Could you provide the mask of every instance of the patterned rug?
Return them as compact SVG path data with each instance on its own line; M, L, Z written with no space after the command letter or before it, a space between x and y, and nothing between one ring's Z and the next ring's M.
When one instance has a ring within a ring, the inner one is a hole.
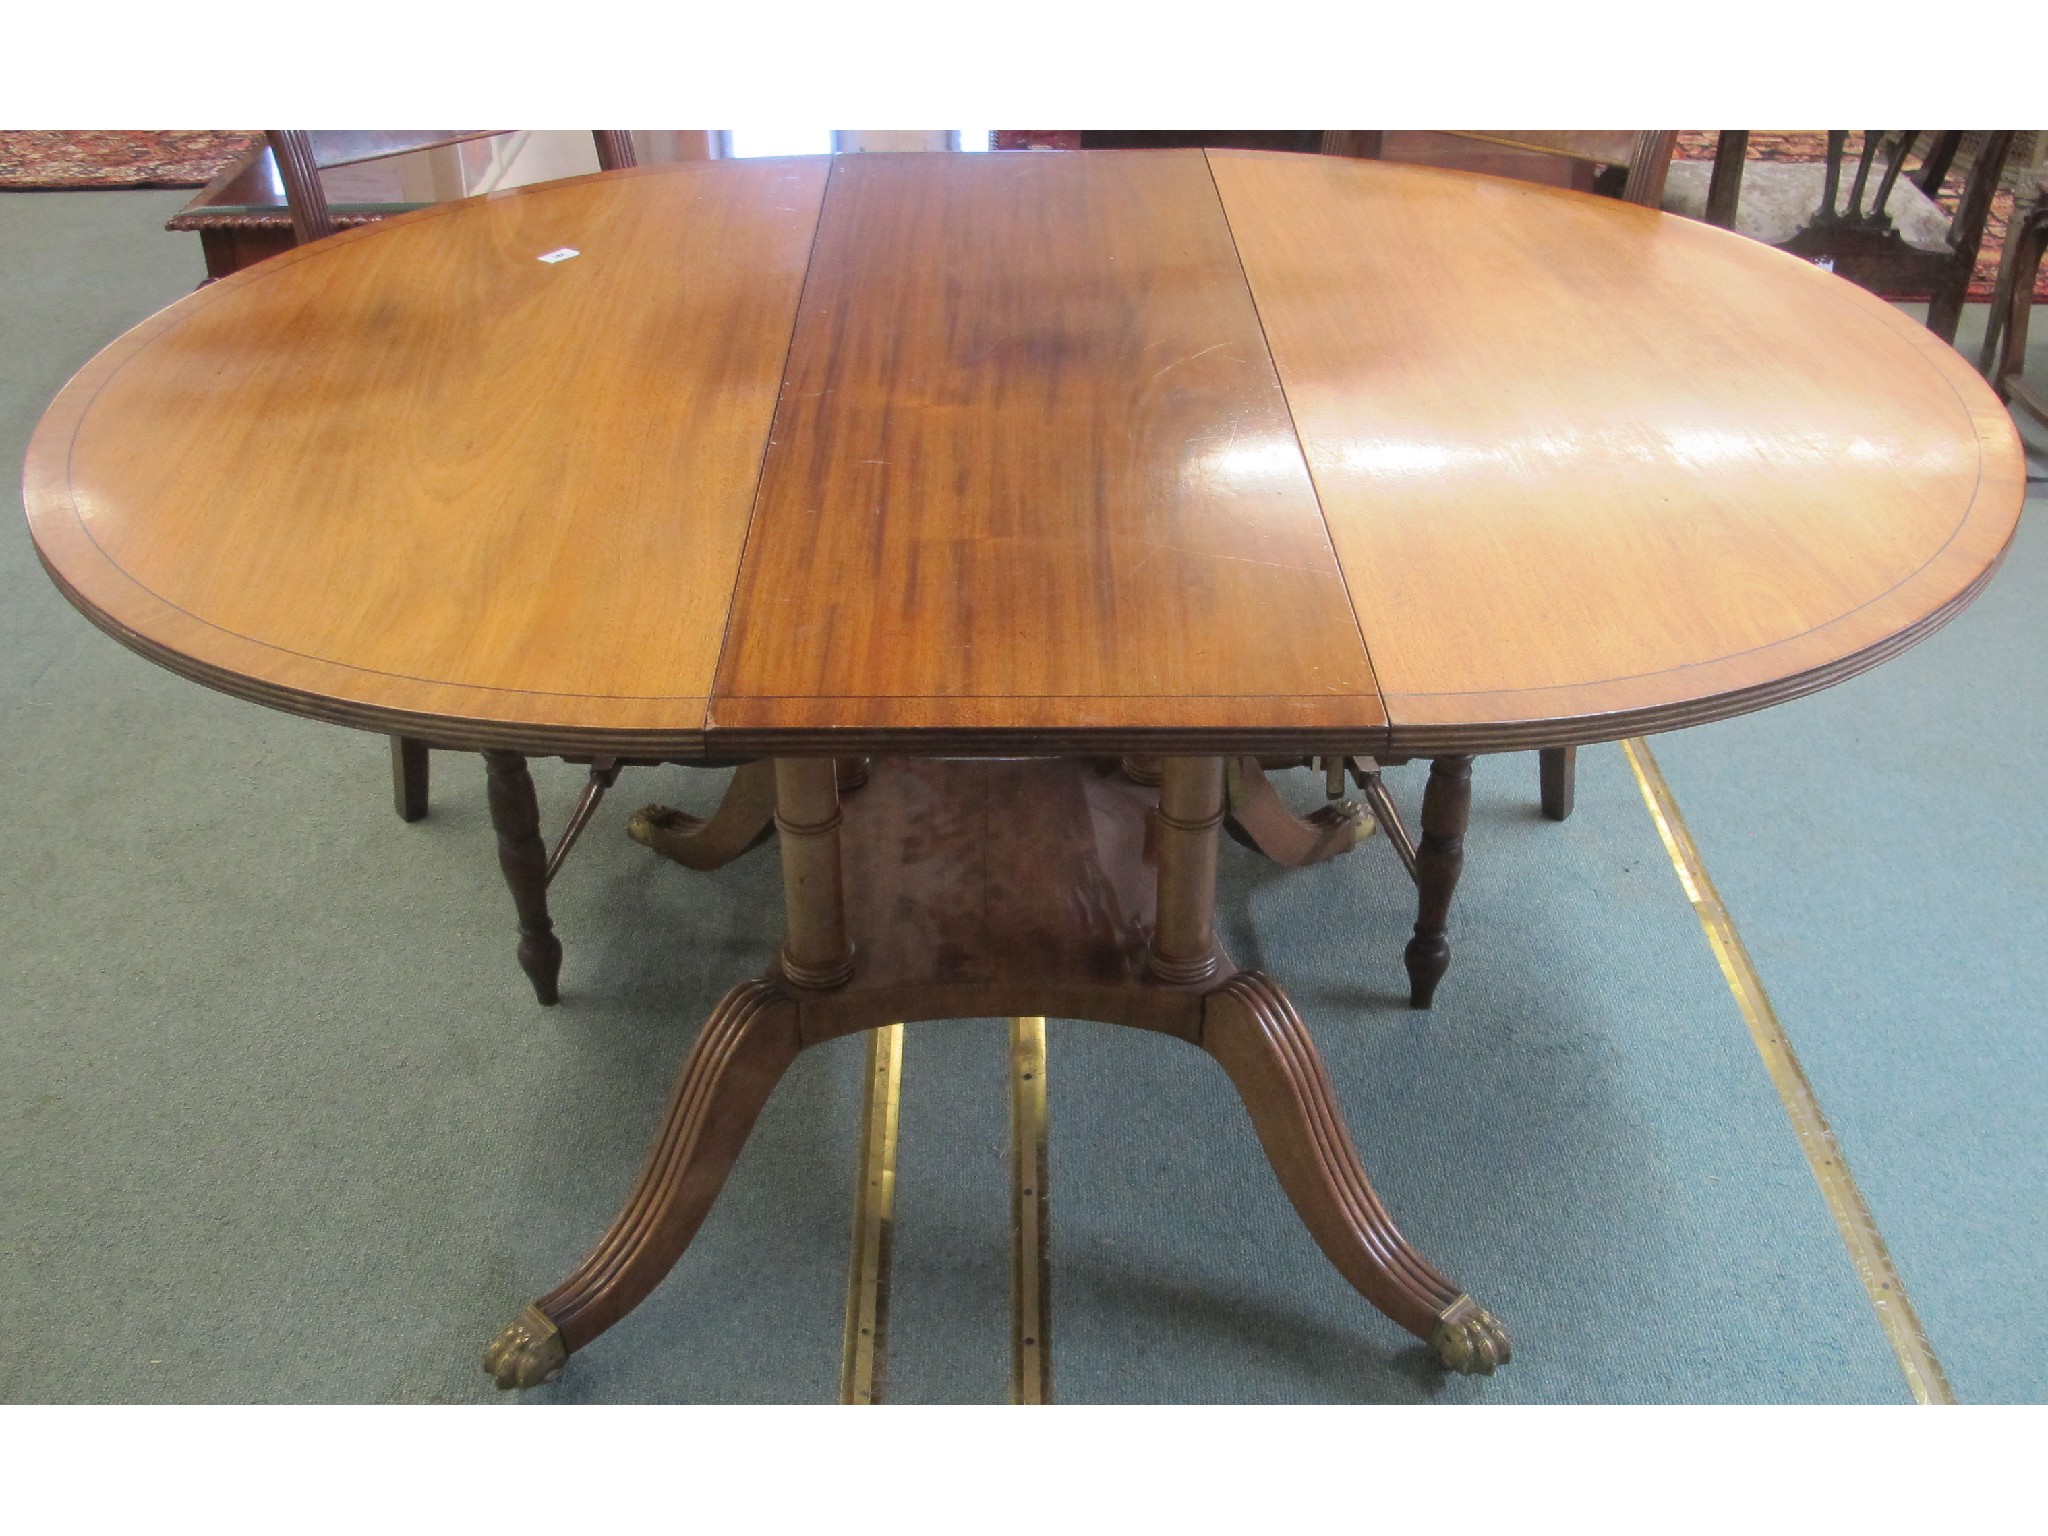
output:
M249 131L32 131L0 131L0 190L201 187L260 142L260 133ZM1967 298L1977 303L1990 300L2015 198L2002 187L1994 196ZM1824 132L1752 131L1748 149L1749 158L1814 164L1825 158ZM992 142L996 149L1078 149L1080 133L1072 130L996 130ZM1717 136L1714 131L1680 131L1676 156L1682 160L1712 160ZM2048 264L2034 290L2036 302L2048 302ZM1957 195L1953 190L1936 199L1953 214ZM1919 298L1924 294L1897 294L1888 297Z
M262 140L258 131L0 131L0 189L39 190L201 187Z
M2014 193L2002 186L1993 195L1967 297L1970 302L1988 302L1994 293L1998 268L2015 205ZM1826 136L1825 132L1752 131L1747 148L1747 159L1816 164L1826 161ZM1681 131L1675 154L1678 159L1712 161L1718 135L1713 131ZM1952 216L1960 200L1961 176L1951 174L1948 187L1934 200ZM2048 263L2044 263L2035 288L2035 303L2048 302ZM1853 169L1856 146L1853 140L1846 168ZM1925 298L1925 293L1885 295L1896 298ZM1909 158L1909 166L1920 163Z

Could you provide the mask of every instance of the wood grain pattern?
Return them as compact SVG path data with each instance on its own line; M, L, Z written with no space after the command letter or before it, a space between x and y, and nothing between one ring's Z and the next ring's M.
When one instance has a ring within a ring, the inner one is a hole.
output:
M104 630L179 673L277 707L451 747L623 758L891 752L1450 755L1594 741L1714 719L1819 688L1909 646L1960 610L1990 577L2017 521L2024 461L2004 410L1959 358L1889 307L1786 256L1686 220L1530 185L1334 157L1180 150L1052 156L883 156L650 167L428 210L341 234L188 298L116 342L65 388L33 440L24 484L36 545L56 583Z
M2016 522L2024 465L2008 419L1959 358L1897 312L1846 283L1741 238L1667 215L1524 185L1359 161L1214 152L1210 157L1387 701L1393 750L1437 753L1601 739L1731 712L1834 680L1965 603L2003 551Z
M1075 155L851 157L834 166L712 711L713 726L771 745L781 732L1012 729L1019 720L1100 729L1255 724L1265 696L1286 696L1317 725L1373 732L1381 722L1371 672L1204 161L1199 151Z
M403 711L448 719L412 733L446 744L619 751L626 732L640 753L695 750L823 186L820 161L668 165L567 181L394 218L210 286L128 333L79 374L46 416L30 453L28 502L39 545L61 584L119 635L215 685L357 724ZM512 741L490 739L495 722L518 722ZM581 254L552 264L536 258L566 246Z

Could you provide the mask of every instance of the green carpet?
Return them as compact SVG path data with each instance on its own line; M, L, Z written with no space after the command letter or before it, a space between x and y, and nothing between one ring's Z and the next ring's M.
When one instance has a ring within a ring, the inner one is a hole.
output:
M410 827L391 814L384 741L210 694L127 653L72 612L41 573L18 517L0 535L0 920L10 957L0 976L0 1392L9 1401L500 1401L477 1365L485 1339L573 1264L623 1199L690 1036L722 990L768 961L780 888L772 851L706 878L660 863L623 837L625 811L648 799L708 807L721 776L678 769L628 773L555 888L565 1003L542 1011L519 974L476 761L436 754L433 815ZM1452 971L1430 1015L1398 1006L1411 897L1383 840L1340 864L1287 876L1226 847L1223 930L1237 957L1281 976L1321 1042L1369 1169L1409 1236L1514 1329L1517 1359L1492 1381L1448 1380L1338 1280L1291 1215L1220 1070L1174 1041L1056 1021L1051 1038L1055 1389L1064 1401L1904 1401L1906 1388L1617 750L1583 753L1578 814L1560 827L1537 817L1532 754L1482 761ZM1934 708L1963 708L1985 730L2033 663L1985 659L2042 579L2018 564L1956 628L1865 682L1672 747L1671 775L1965 1397L2043 1396L2041 1368L2001 1339L2025 1331L2043 1249L2023 1131L2040 1086L2026 1004L2039 953L2035 835L2013 815L2042 766L2017 723L1984 748ZM805 1055L779 1089L714 1213L668 1284L531 1401L831 1401L836 1397L862 1048L851 1040ZM999 1022L914 1026L906 1046L889 1386L896 1401L1000 1401L1007 1387L1007 1119ZM181 194L91 193L0 197L0 445L16 464L42 406L92 350L199 280L197 244L159 231ZM1720 817L1745 778L1793 828L1773 848ZM1884 689L1891 722L1828 737L1817 722L1855 687ZM544 812L558 825L581 770L540 764ZM1811 747L1754 736L1806 718ZM1989 666L1999 698L1969 693Z
M2048 1400L2048 1366L2031 1343L2048 1331L2048 1223L2041 1198L2048 1187L2048 1041L2041 1000L2048 995L2048 831L2033 813L2048 777L2048 660L2039 619L2048 601L2048 497L2036 489L2006 568L1974 607L1934 640L1870 674L1804 701L1659 741L1656 748L1705 860L1752 953L1959 1399L1970 1403Z

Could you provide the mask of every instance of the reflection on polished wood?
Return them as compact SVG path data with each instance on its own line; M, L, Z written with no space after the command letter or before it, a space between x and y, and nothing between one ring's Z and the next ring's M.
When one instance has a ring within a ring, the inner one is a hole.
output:
M822 162L689 163L586 178L401 216L294 251L214 284L152 318L89 364L48 415L32 491L39 543L61 584L118 636L187 674L263 701L456 747L629 756L700 755L703 717L824 183ZM566 247L580 254L552 264L537 258Z
M1997 398L1946 346L1852 285L1719 229L1544 187L1345 158L1219 150L692 163L586 178L396 217L216 283L125 335L67 385L35 434L24 484L37 547L64 591L110 633L174 669L261 702L447 745L633 757L843 751L1448 754L1570 744L1721 717L1826 685L1911 643L1957 611L1989 576L2017 521L2023 458Z
M1455 1370L1486 1371L1508 1358L1505 1332L1402 1241L1366 1183L1305 1030L1273 982L1237 971L1212 931L1216 836L1225 815L1286 863L1331 852L1311 818L1275 818L1244 759L1350 760L1418 887L1411 1001L1426 1007L1444 971L1474 753L1595 741L1730 716L1833 683L1931 633L1989 580L2018 520L2024 459L1997 397L1958 357L1880 301L1776 251L1653 211L1534 186L1336 157L1165 150L1097 155L888 156L656 166L443 206L338 235L214 284L120 337L66 385L32 438L23 487L37 552L65 595L114 638L182 675L272 706L450 748L486 750L500 852L520 905L522 962L547 1001L558 965L527 755L615 761L762 758L708 823L647 817L645 840L687 863L720 863L759 837L770 776L785 880L785 938L772 974L733 990L700 1035L628 1210L586 1262L493 1346L492 1374L509 1385L543 1377L632 1307L688 1243L775 1081L804 1045L901 1020L1046 1015L1130 1024L1202 1045L1233 1078L1290 1197L1340 1271ZM1434 759L1412 849L1370 761ZM897 752L863 789L845 764L860 752ZM1113 769L1159 770L1158 802ZM1569 778L1551 772L1545 807L1569 806Z
M1133 1026L1194 1043L1218 1062L1234 1085L1287 1195L1332 1263L1371 1304L1431 1346L1446 1369L1486 1375L1510 1357L1506 1331L1405 1241L1369 1184L1311 1037L1276 983L1257 972L1240 972L1215 942L1209 921L1223 789L1220 759L1168 758L1159 808L1146 790L1089 761L984 762L884 761L839 817L829 815L830 763L777 762L785 857L792 827L804 828L808 868L843 867L845 902L822 903L808 878L785 886L788 936L777 972L729 992L693 1045L644 1168L618 1220L567 1280L521 1314L488 1350L485 1364L501 1387L532 1386L633 1308L670 1269L698 1228L774 1084L802 1048L895 1022L983 1016L1066 1017ZM850 978L823 991L793 982L789 960L803 930L826 949L842 937L855 960ZM830 908L844 911L844 929L833 935ZM1163 977L1160 956L1188 979Z
M1721 230L1636 207L1528 185L1321 157L1277 158L1216 151L1210 158L1387 702L1393 749L1431 753L1614 738L1626 713L1651 730L1701 717L1700 700L1733 693L1762 704L1877 659L1968 601L2011 536L2022 467L2009 420L1951 350L1883 302L1808 265Z
M1006 728L1025 710L1048 722L1258 724L1287 695L1291 719L1368 732L1381 722L1371 672L1203 156L1185 153L994 157L849 156L833 166L719 681L711 723L763 748L789 732Z

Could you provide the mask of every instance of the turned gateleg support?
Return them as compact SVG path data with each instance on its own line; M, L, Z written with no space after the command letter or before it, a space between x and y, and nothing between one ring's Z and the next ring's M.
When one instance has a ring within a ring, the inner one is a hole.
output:
M537 796L524 755L508 751L485 751L490 813L498 838L500 864L517 908L520 933L518 960L542 1005L551 1006L559 1001L558 983L563 947L554 933L547 903L549 852L541 833Z
M1416 846L1414 876L1418 891L1418 917L1403 959L1411 981L1411 1008L1427 1009L1449 964L1448 912L1463 863L1463 840L1469 819L1471 756L1450 756L1433 759L1423 801L1420 842Z
M536 1386L558 1373L571 1353L585 1346L632 1310L667 1275L709 1212L768 1098L802 1048L797 1002L774 983L753 980L729 991L700 1032L668 1102L659 1133L620 1216L569 1278L524 1311L495 1338L484 1354L484 1367L502 1390Z
M402 820L409 823L419 821L427 815L429 806L430 762L428 744L415 738L394 735L389 738L391 754L395 810Z
M1277 1177L1302 1220L1334 1267L1378 1310L1429 1345L1443 1367L1464 1374L1488 1375L1511 1358L1511 1343L1505 1327L1426 1261L1399 1232L1371 1185L1350 1137L1320 1056L1302 1020L1279 987L1260 972L1240 972L1204 999L1200 1045L1221 1065L1239 1092Z

